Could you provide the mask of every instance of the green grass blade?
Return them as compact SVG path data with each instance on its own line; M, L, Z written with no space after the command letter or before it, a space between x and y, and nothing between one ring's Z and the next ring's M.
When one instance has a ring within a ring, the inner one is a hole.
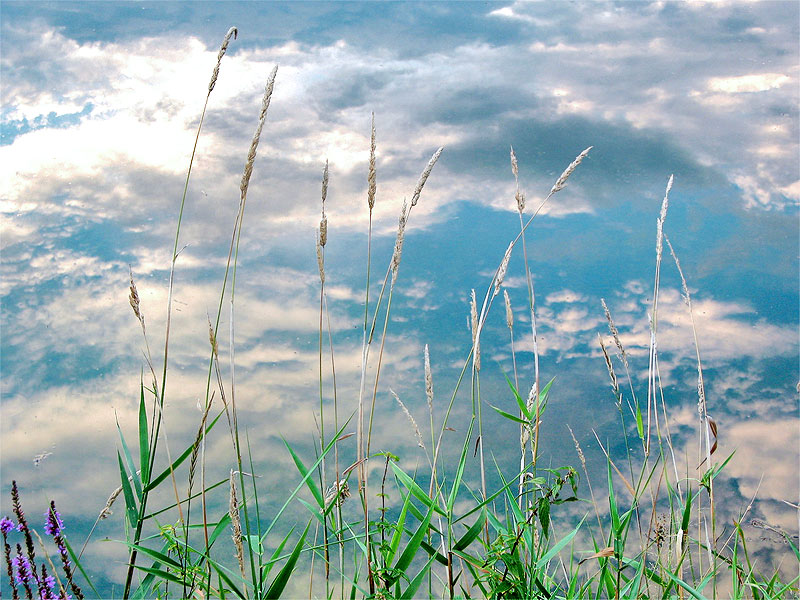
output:
M142 498L142 486L136 467L124 436L119 425L119 422L116 423L127 467L130 472L138 500L141 502Z
M430 569L432 563L435 557L431 557L417 575L410 581L408 586L400 597L400 600L410 600L417 597L417 591L424 580Z
M399 547L406 518L408 512L408 508L411 503L411 493L405 495L404 503L399 516L397 522L392 538L389 545L389 550L385 559L387 563L391 563L395 556Z
M135 529L138 518L138 512L132 488L119 451L117 453L121 479L121 485L123 489L123 494L126 506L126 514L129 524L132 529Z
M514 422L525 425L529 425L529 420L522 419L499 408L491 404L488 405L502 416Z
M182 569L182 565L174 559L169 556L158 551L141 545L130 543L126 543L127 546L151 557L155 560L178 570Z
M521 397L518 391L515 387L513 383L506 373L504 373L504 376L508 385L511 390L515 400L521 413L526 416L529 421L534 418L528 409L526 400Z
M226 512L222 518L218 522L211 534L209 538L209 546L213 545L216 540L227 528L230 525L231 517L229 512Z
M475 421L475 417L473 417L470 422L467 434L466 434L461 454L451 490L447 502L447 514L451 514L461 483L466 462L466 459L470 441Z
M238 588L229 575L225 572L223 567L214 561L209 560L209 563L217 573L219 578L225 583L236 596L242 600L247 600L247 598L243 592Z
M307 477L309 472L298 455L295 452L284 438L281 438L283 442L290 454L298 470L305 481L307 486L317 502L320 508L324 510L324 502L323 495L312 477Z
M74 565L76 566L81 573L91 589L94 591L95 595L99 597L99 593L93 585L91 580L89 576L84 569L77 556L74 552L66 536L62 532L62 538Z
M438 562L444 566L447 566L448 562L446 557L439 552L437 548L435 548L424 540L421 543L421 547Z
M687 583L673 575L669 570L665 570L665 572L674 583L682 588L688 592L691 596L697 600L707 600L705 596L704 596L694 588Z
M262 540L266 539L272 529L279 520L283 513L305 484L305 480L310 477L317 467L334 446L343 432L349 425L350 421L354 415L351 416L334 435L317 458L309 470L308 474L303 478L284 502L280 509L274 515L270 524L265 532L261 536Z
M635 421L636 419L637 434L641 440L645 440L644 432L644 428L642 414L639 404L636 401Z
M454 548L458 550L465 550L479 535L486 521L486 511L482 510L479 518L455 544Z
M183 463L190 455L193 449L194 443L192 442L181 454L178 458L173 461L172 465L163 470L160 474L146 485L144 489L144 492L152 491ZM205 435L209 432L221 417L224 413L224 410L217 415L205 429Z
M141 480L146 483L149 478L149 443L147 417L145 402L143 382L140 379L140 394L139 417L139 444L140 458Z
M320 522L320 524L324 524L324 520L323 516L320 512L317 507L301 498L296 498L310 513L310 514Z
M418 551L424 538L428 531L430 522L434 511L434 505L431 505L423 522L419 526L396 563L394 568L398 571L403 573L407 570Z
M428 507L432 507L439 514L443 516L447 516L447 513L437 506L435 502L424 492L418 484L398 466L392 461L391 466L395 475L411 494L422 502Z
M306 536L311 524L310 520L305 529L288 560L279 572L264 595L265 599L276 599L280 597L285 587L288 582L296 564L305 541Z
M540 558L535 562L535 570L538 571L542 569L550 560L554 556L572 540L582 525L585 519L585 516L574 529L557 543Z
M136 564L135 568L139 570L150 574L158 578L175 583L181 585L184 583L183 580L176 575L168 571L167 571L153 567L147 567Z
M262 581L267 577L276 563L294 529L292 529L283 539L278 545L274 551L269 561L265 564L262 567L261 575Z

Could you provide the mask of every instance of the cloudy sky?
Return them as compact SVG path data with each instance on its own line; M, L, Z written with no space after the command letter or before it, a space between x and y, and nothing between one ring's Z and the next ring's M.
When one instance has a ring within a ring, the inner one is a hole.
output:
M729 420L724 449L759 447L731 469L750 495L764 471L762 517L788 528L797 524L779 503L786 478L799 485L780 441L797 434L798 164L799 5L795 2L522 2L516 3L4 2L0 6L1 132L0 144L2 431L3 507L12 477L67 504L82 496L97 498L97 511L114 485L115 415L129 432L133 428L144 342L127 300L130 269L136 278L155 362L161 364L170 257L189 158L220 43L230 26L236 26L205 116L184 209L175 287L169 401L175 438L193 435L205 386L208 314L214 316L240 192L239 183L268 75L278 65L276 82L250 185L237 274L237 391L252 422L252 438L280 455L279 434L306 441L314 432L319 286L315 249L323 165L329 160L327 286L341 395L357 390L369 215L366 200L371 114L376 115L377 195L374 211L373 280L381 279L392 252L400 208L435 149L445 147L408 225L379 395L387 422L403 417L387 390L395 389L413 411L425 411L422 348L428 343L444 402L472 341L466 324L471 288L481 298L519 225L509 150L514 147L529 218L565 167L588 146L593 148L560 192L545 204L528 231L528 254L536 286L543 373L558 376L553 403L553 446L567 439L564 419L588 445L592 426L619 428L596 338L607 331L600 299L605 298L635 361L633 379L646 377L657 218L669 175L675 176L664 230L675 248L693 297L701 354L709 381L709 409ZM692 333L673 260L665 253L659 314L662 378L686 443L696 431ZM513 365L500 302L487 321L483 376L488 390L501 390ZM505 286L518 313L517 351L522 380L532 372L523 258L515 249ZM411 430L389 427L377 434L386 446L413 445ZM87 473L76 482L58 479L66 467ZM75 519L91 522L96 509L84 502ZM580 401L590 419L566 409ZM32 458L51 453L36 467Z

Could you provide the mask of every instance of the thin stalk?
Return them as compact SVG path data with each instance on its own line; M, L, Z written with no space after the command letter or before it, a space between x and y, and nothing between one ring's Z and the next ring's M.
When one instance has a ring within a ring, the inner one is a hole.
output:
M158 402L158 415L153 433L148 474L152 473L159 434L164 418L162 410L164 402L168 360L168 356L175 269L176 262L179 254L178 249L180 231L188 188L200 135L211 93L215 86L219 73L221 61L226 51L231 37L237 38L238 30L232 26L225 35L218 54L216 65L212 74L196 134L191 154L180 205L170 269L162 378L161 395L154 389ZM145 484L139 509L133 543L137 546L141 540L142 527L149 493L146 489L148 480ZM137 553L134 548L129 555L128 567L123 595L125 599L129 598ZM178 506L181 523L183 523L183 516L175 479L174 472L170 473ZM173 463L170 456L165 433L169 465Z

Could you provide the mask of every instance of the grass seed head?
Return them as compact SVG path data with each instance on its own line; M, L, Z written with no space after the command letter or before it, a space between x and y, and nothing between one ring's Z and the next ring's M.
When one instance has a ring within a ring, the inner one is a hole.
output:
M372 114L369 167L368 176L368 205L371 212L375 204L376 187L376 161L375 157L376 145L376 134L374 113Z
M213 70L211 79L208 88L209 95L214 89L220 70L221 61L227 50L231 37L237 40L238 30L236 27L231 27L226 34L219 50L216 64Z
M476 294L474 289L471 290L470 311L471 329L472 333L474 358L475 370L480 371L480 343L478 333L478 318Z
M513 313L511 305L509 296L506 289L503 290L504 297L506 313L506 323L509 330L513 330Z
M329 170L328 161L326 161L323 173L321 197L322 199L322 215L319 228L319 244L323 247L326 245L328 224L327 217L325 211L325 202L327 197L329 174Z
M565 186L569 177L586 156L592 148L592 145L580 153L568 167L564 171L558 179L550 191L550 195L554 194L562 190Z
M432 410L433 402L433 385L428 345L426 344L424 348L424 362L425 376L426 394L429 410Z
M506 275L510 258L513 248L514 242L512 241L509 245L500 264L495 280L493 295L493 297L498 295L501 286Z
M262 104L257 127L249 149L246 163L240 186L241 197L245 199L252 172L257 150L270 102L278 67L275 66L270 75L267 82L262 100Z
M396 393L392 390L390 390L391 393L400 406L403 411L411 424L417 439L417 445L421 448L425 449L425 447L420 430L414 418L400 399Z
M423 188L435 164L438 160L443 150L443 147L439 147L429 161L425 169L418 180L411 202L411 207L416 206L421 194Z
M394 286L399 270L399 266L402 254L402 248L404 240L404 234L407 221L409 207L404 200L403 206L399 220L396 241L391 263L392 277L392 286Z

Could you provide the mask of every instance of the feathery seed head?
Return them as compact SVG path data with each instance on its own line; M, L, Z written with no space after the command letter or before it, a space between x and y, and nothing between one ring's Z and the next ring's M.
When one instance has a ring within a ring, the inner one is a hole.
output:
M334 482L328 489L325 494L324 503L326 508L332 504L340 507L350 495L350 489L346 479L342 479L337 482Z
M371 135L370 146L370 153L368 177L368 204L370 211L373 209L375 201L376 187L376 160L375 156L376 146L376 133L374 112L372 115Z
M516 156L514 152L513 147L511 147L510 152L510 156L512 172L515 178L515 180L518 179L518 164Z
M321 283L325 283L325 278L324 261L322 249L321 236L320 232L317 232L316 239L316 249L318 265Z
M391 393L400 406L403 411L410 422L414 431L415 435L417 439L417 444L419 447L424 449L425 447L420 430L415 420L404 404L393 390L389 389Z
M213 354L215 359L218 359L218 346L217 342L216 335L212 326L209 317L209 323L208 321L209 329L209 339Z
M322 214L319 229L319 234L318 239L320 246L324 247L327 242L327 232L328 226L327 217L325 211L325 202L327 197L329 174L329 168L328 161L327 158L323 173L321 197L322 199Z
M140 307L140 300L136 286L131 271L130 278L130 287L129 302L133 310L135 315L142 325L144 327L144 318L141 312Z
M123 490L122 486L119 486L112 492L107 500L106 504L99 515L97 519L105 519L112 514L113 514L111 509L114 503Z
M258 123L248 154L244 171L240 185L241 197L245 199L252 172L257 150L270 102L278 67L274 66L266 84Z
M396 242L391 264L392 274L392 286L394 286L398 273L402 253L402 249L404 238L404 233L407 221L408 211L408 206L405 199L399 220Z
M506 289L502 292L504 293L504 297L506 313L506 320L507 326L511 331L513 328L513 313L511 305L509 296Z
M217 80L219 73L221 61L227 50L228 45L231 38L237 39L238 31L236 27L231 27L226 34L219 50L215 67L213 70L211 79L208 88L209 95L213 90Z
M240 516L238 506L238 502L235 479L235 471L231 469L229 481L230 483L229 508L229 514L231 518L231 522L233 531L232 536L236 551L236 556L242 576L246 577L245 572L243 550L243 537Z
M426 394L429 410L432 410L433 400L433 386L428 344L424 345L424 360L425 376Z
M411 207L416 206L421 194L423 188L435 164L438 160L443 150L443 147L439 147L435 153L434 153L420 177L415 188L411 203Z
M586 156L592 148L592 145L580 153L568 167L564 171L558 179L550 191L550 195L554 194L564 188L569 177Z
M513 240L509 245L500 264L495 280L493 295L493 297L497 296L506 275L508 266L514 243Z
M478 332L478 321L477 304L475 290L471 289L470 313L473 344L474 360L475 368L478 372L480 369L480 344Z

